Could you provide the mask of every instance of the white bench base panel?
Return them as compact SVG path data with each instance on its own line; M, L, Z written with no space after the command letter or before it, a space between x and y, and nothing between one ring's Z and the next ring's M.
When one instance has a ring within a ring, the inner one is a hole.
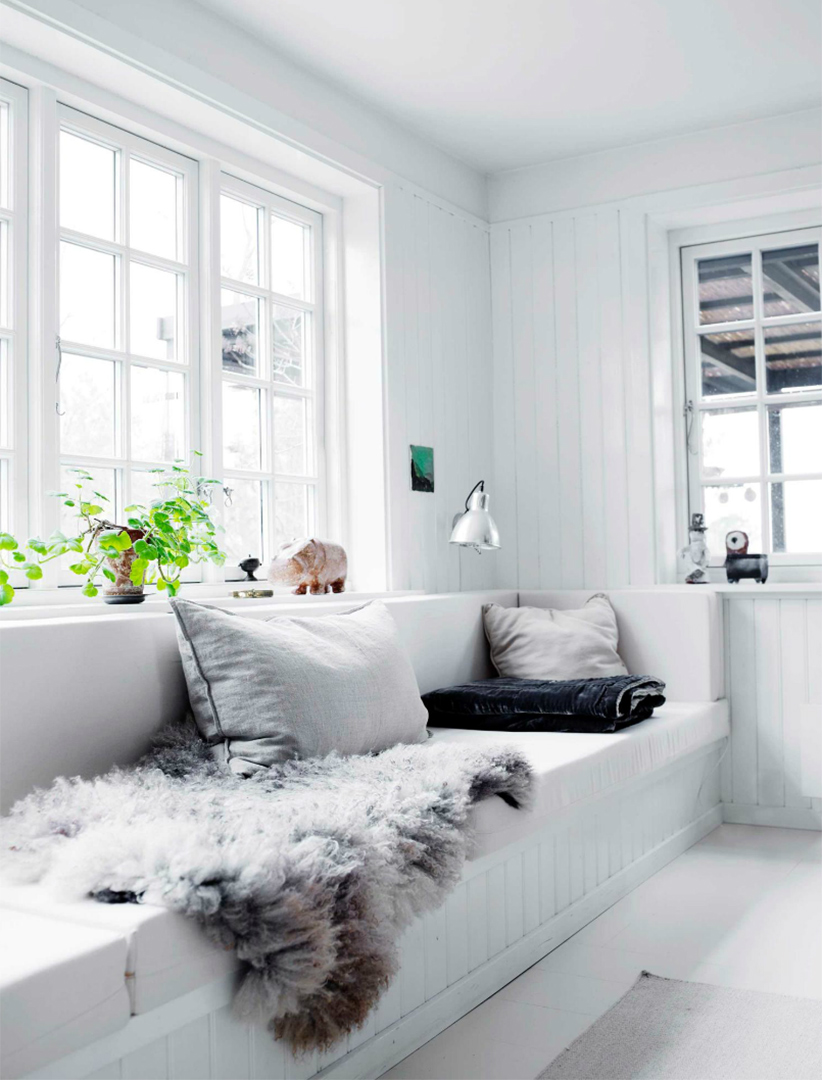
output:
M125 1029L30 1075L45 1080L71 1080L88 1077L102 1080L172 1080L229 1077L233 1080L307 1080L311 1077L377 1077L521 973L722 822L718 766L724 740L591 801L568 808L539 833L466 866L463 879L442 908L417 921L404 936L400 974L362 1029L329 1053L295 1058L262 1029L242 1025L231 1014L232 981L225 978L129 1022Z

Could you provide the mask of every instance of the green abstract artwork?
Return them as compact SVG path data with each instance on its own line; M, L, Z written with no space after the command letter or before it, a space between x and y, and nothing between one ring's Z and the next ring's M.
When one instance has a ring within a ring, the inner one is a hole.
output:
M434 492L434 451L432 447L410 445L411 488L415 491L428 492Z

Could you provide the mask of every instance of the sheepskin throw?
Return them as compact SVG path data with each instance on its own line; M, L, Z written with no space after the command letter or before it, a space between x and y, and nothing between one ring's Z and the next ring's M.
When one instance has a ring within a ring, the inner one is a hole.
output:
M516 807L528 806L532 778L529 764L518 752L498 749L456 754L448 745L397 746L378 755L286 762L244 779L225 772L214 761L192 723L168 729L142 762L90 781L62 779L20 801L4 821L3 864L7 875L18 881L39 881L64 898L94 897L104 902L143 902L162 905L195 919L216 944L235 949L246 970L234 1005L242 1018L264 1022L296 1051L327 1047L362 1024L398 968L398 937L413 918L440 905L459 879L470 838L467 820L472 804L497 794Z

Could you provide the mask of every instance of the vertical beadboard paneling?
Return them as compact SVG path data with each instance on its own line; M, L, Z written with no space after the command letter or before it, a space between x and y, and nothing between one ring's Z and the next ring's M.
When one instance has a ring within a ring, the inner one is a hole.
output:
M516 511L517 507L516 440L514 401L514 379L515 361L512 340L511 273L510 232L509 228L500 228L491 233L491 255L493 334L494 438L495 468L495 498L499 511L498 524L508 530L505 541L496 556L499 586L518 588L517 538L519 530Z
M425 933L423 921L417 918L404 934L401 949L401 1015L405 1016L422 1003L425 999Z
M447 951L446 964L447 984L451 985L466 975L469 969L469 959L468 884L460 884L449 896L445 907L447 931L446 947Z
M556 511L560 517L560 554L561 584L565 589L584 586L582 485L583 481L580 442L580 394L577 351L577 319L575 221L569 218L554 222L554 286L557 359L557 392L559 459L559 498Z
M647 257L646 222L644 213L638 210L621 210L619 215L622 264L623 334L625 363L626 411L630 419L627 425L628 482L630 585L654 585L656 574L655 551L655 520L653 498L651 383L648 324Z
M462 553L466 580L461 581L461 552L447 544L451 521L473 483L484 477L491 485L494 463L493 394L488 230L397 185L387 185L384 192L386 424L388 448L388 502L392 587L443 591L494 586L497 566L492 558L468 560L474 552ZM410 491L409 444L433 445L435 453L435 493Z
M728 659L733 749L733 801L753 805L757 800L757 709L755 671L755 637L754 600L745 599L729 601L729 655Z
M466 883L468 919L468 968L471 972L488 960L488 914L487 875L481 875L471 879Z
M169 1063L168 1058L169 1051L167 1038L163 1037L133 1051L121 1059L121 1073L123 1080L167 1080L169 1073L168 1067ZM246 1074L239 1072L235 1074L238 1079Z
M599 253L596 215L588 214L575 219L575 254L577 313L577 376L579 384L581 469L584 480L582 488L583 540L583 580L586 585L600 588L606 584L606 566L604 537L607 533L605 517L603 475L603 399L600 351L601 347L597 266Z
M211 1057L210 1050L209 1017L206 1015L194 1020L168 1035L168 1050L169 1076L170 1080L211 1080ZM282 1072L283 1068L282 1055L277 1058L277 1068ZM273 1038L265 1033L269 1041L273 1044Z
M781 642L780 657L784 787L785 807L811 807L810 798L801 794L801 726L800 711L801 705L810 700L808 696L808 660L806 646L806 601L802 599L780 599L780 632Z
M425 996L426 1000L434 996L447 986L447 924L446 909L441 907L424 918L425 942Z
M559 457L559 438L557 418L557 359L555 322L553 228L550 221L540 221L533 225L531 231L533 277L532 303L536 422L536 486L530 497L537 508L538 523L540 588L555 588L561 584L560 548Z
M502 951L506 945L506 876L504 863L491 868L487 875L487 929L488 955L491 957Z
M722 793L724 803L747 807L772 808L777 816L764 819L778 825L780 809L786 813L815 809L815 802L801 793L801 706L822 701L822 603L810 596L771 597L765 594L748 597L727 596L725 603L726 649L732 732L729 754L730 766L723 772Z
M627 584L630 580L626 440L626 412L623 384L623 328L620 242L618 213L614 210L597 214L597 266L601 361L603 470L604 474L604 510L607 541L605 545L606 580L609 587Z
M538 500L534 497L537 481L536 431L536 387L534 362L532 241L530 225L520 225L510 228L510 247L512 315L512 348L517 359L514 372L515 465L517 481L517 497L516 510L518 525L518 583L521 588L537 588L540 580L540 542L538 526Z
M755 683L757 702L757 803L766 806L784 806L784 772L782 726L780 611L780 601L776 599L755 599L754 604L755 642Z

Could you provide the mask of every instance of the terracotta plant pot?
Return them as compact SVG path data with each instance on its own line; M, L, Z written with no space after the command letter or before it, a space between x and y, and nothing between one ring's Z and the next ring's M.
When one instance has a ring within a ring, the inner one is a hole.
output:
M115 575L115 581L111 582L107 579L102 591L105 602L111 604L136 604L145 601L144 585L135 585L131 582L130 577L133 561L137 556L133 548L115 558L111 557L106 559L108 566ZM142 530L118 526L105 523L105 527L127 532L132 542L143 538L145 534Z

